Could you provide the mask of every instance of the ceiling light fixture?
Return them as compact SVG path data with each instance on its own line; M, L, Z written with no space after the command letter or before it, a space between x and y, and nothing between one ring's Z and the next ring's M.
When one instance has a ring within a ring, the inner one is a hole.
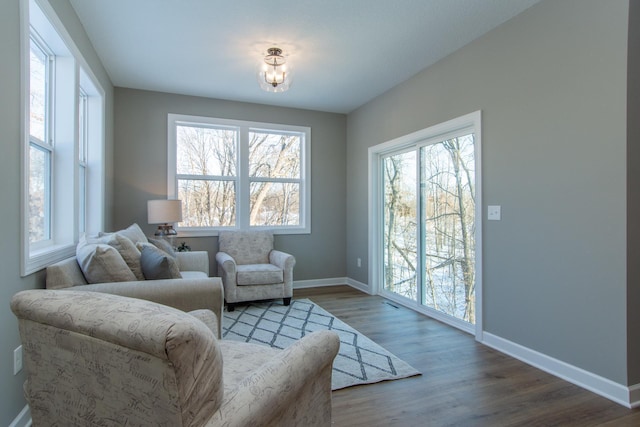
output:
M282 49L275 47L267 49L267 53L261 66L258 75L258 82L263 90L271 92L283 92L289 89L291 82L291 72L290 67L287 66L285 57L282 54Z

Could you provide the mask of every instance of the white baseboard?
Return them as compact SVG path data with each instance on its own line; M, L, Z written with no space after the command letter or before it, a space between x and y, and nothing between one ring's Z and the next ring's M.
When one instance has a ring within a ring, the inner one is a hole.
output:
M294 289L301 289L318 287L331 286L347 285L366 293L371 294L370 288L368 285L347 277L339 277L337 278L315 279L310 280L294 281L293 286Z
M309 280L295 281L293 283L293 288L296 289L314 288L315 287L331 286L346 285L348 279L344 277L340 277L338 278L314 279Z
M26 405L11 423L8 427L30 427L32 424L32 422L30 414L30 410L28 405Z
M629 408L640 406L640 384L631 387L625 386L590 372L531 349L489 333L485 331L483 335L483 344L522 361L530 365L595 393Z
M372 292L370 286L364 283L355 280L350 278L346 278L346 283L350 286L365 293L372 295Z
M640 406L640 384L636 384L634 385L629 387L629 399L630 405L628 405L632 408L639 408Z

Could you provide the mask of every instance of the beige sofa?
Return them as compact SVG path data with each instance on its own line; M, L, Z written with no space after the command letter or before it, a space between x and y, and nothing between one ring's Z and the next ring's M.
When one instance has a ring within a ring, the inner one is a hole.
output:
M222 314L224 297L221 279L209 277L209 260L207 251L195 251L193 252L177 252L176 256L182 279L169 279L130 281L88 284L75 257L65 259L46 268L46 289L68 289L108 293L147 300L173 307L185 311L190 311L200 309L209 309L217 316L217 336L221 337Z
M147 301L100 293L65 290L32 290L20 292L13 297L11 307L19 321L27 379L24 388L35 426L46 425L76 426L99 425L190 426L329 426L331 422L331 369L340 344L336 333L325 331L311 333L282 351L257 345L215 339L216 317L206 309L191 314Z

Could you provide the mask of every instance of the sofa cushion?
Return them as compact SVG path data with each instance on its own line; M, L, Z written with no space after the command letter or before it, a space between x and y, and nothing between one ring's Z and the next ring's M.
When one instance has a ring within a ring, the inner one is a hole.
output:
M180 271L181 277L185 279L198 279L207 278L208 276L205 272L199 271Z
M89 243L83 238L76 248L76 253L77 261L88 283L120 282L123 281L135 281L136 277L117 250L113 247L109 245L101 243Z
M138 247L141 252L141 256L140 261L143 274L146 280L171 279L182 278L176 259L153 245L149 243L138 243Z
M283 270L272 264L249 264L247 265L237 265L237 274L236 281L238 286L247 285L260 285L282 283L283 281Z

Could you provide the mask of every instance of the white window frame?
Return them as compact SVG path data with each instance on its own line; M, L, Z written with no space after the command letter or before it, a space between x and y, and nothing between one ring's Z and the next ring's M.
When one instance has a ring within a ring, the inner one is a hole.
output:
M36 242L31 242L32 248L36 250L45 249L53 244L51 237L52 217L51 213L52 183L52 179L51 172L54 154L54 148L52 144L52 115L53 93L52 82L54 81L55 57L48 46L41 38L36 31L32 29L29 35L29 55L31 51L31 42L44 54L45 70L45 92L44 109L45 116L43 141L31 135L30 130L28 133L29 142L28 153L28 160L30 163L30 152L32 147L44 153L46 157L44 182L45 192L45 211L44 238Z
M482 211L483 207L482 190L482 165L481 161L482 145L482 119L481 111L476 111L369 148L368 152L369 174L368 180L369 218L369 274L372 294L383 296L405 306L469 333L475 335L476 340L482 341L484 328L483 323L482 248ZM418 147L435 143L460 134L462 132L472 132L475 136L474 144L476 152L475 161L476 202L475 223L475 237L476 241L475 268L476 324L472 325L447 315L440 315L437 311L426 309L420 302L420 298L416 302L403 298L394 296L390 293L385 291L383 284L384 279L383 268L382 240L379 232L384 221L381 191L383 187L382 166L382 160L387 154L418 149Z
M97 232L103 229L104 217L104 188L105 92L51 6L47 1L35 0L20 0L21 27L21 139L23 148L21 152L22 177L21 190L21 275L25 276L40 270L51 264L75 254L75 248L81 233L79 222L80 213L79 152L79 119L78 115L80 86L84 87L88 102L87 115L87 154L86 221L84 229ZM31 243L29 237L29 151L33 142L30 136L30 45L32 37L41 46L45 46L51 56L48 115L45 134L47 141L37 146L50 149L50 185L49 240Z
M238 160L236 177L215 177L216 180L236 180L236 225L232 227L181 227L176 223L176 229L180 236L190 237L203 236L217 236L220 230L250 230L266 229L271 230L275 234L311 234L311 131L310 127L277 124L186 115L168 113L168 167L167 198L172 199L178 199L177 148L177 126L181 125L227 127L238 129ZM248 161L249 131L270 131L282 133L289 133L293 132L302 135L303 141L301 149L300 179L250 178ZM261 227L249 225L249 199L250 183L257 181L286 182L295 182L300 184L300 224L295 226L269 226Z

